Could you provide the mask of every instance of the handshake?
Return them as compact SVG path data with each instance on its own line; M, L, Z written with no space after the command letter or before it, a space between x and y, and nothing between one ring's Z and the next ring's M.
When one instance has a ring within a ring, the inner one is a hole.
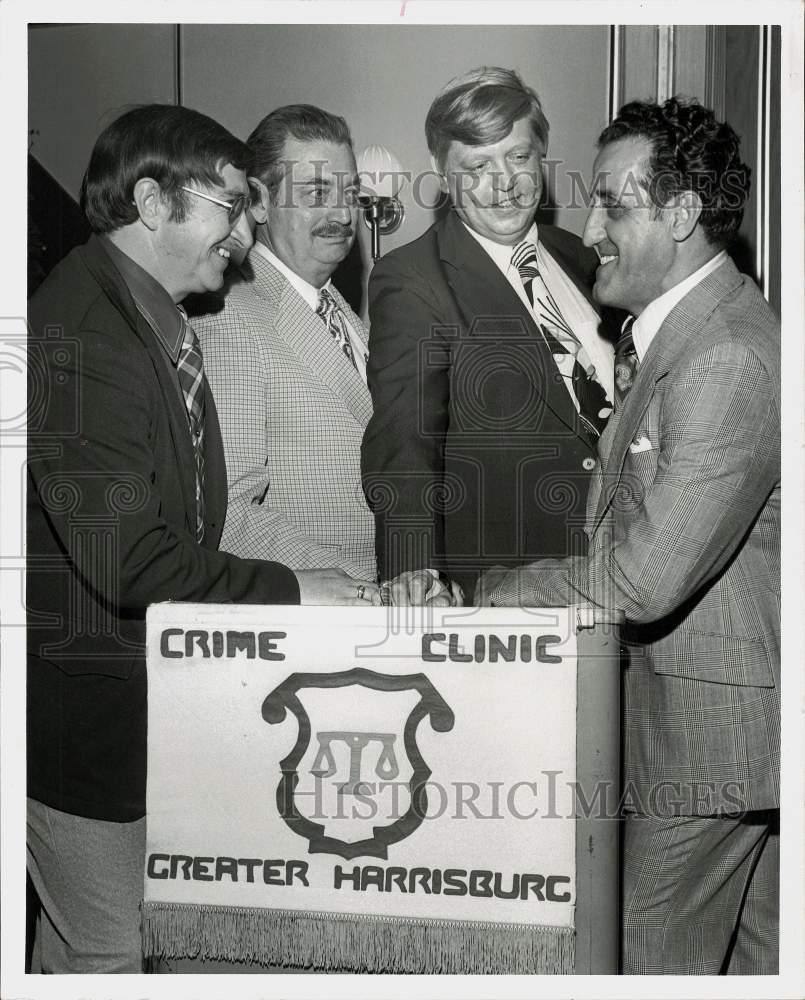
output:
M352 606L371 605L451 607L463 606L465 596L460 586L435 569L423 569L403 572L392 580L379 584L372 581L355 579L339 568L311 570L294 570L300 588L300 605L347 605Z

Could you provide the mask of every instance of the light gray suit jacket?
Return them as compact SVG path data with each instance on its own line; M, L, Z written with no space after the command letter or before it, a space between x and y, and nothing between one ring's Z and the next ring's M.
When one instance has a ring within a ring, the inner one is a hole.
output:
M360 444L371 413L371 400L367 387L312 309L271 263L253 249L240 279L233 282L220 312L191 317L202 347L205 369L216 402L223 438L228 480L228 509L220 547L243 557L277 560L295 569L340 567L352 576L375 579L374 520L364 501L360 472ZM368 338L364 326L334 288L335 299L365 344Z
M599 469L591 487L588 509L589 556L537 562L521 570L489 575L476 598L497 605L555 606L587 601L626 612L625 638L630 653L624 690L625 778L638 812L706 814L779 805L780 639L780 324L754 284L727 261L686 295L665 320L642 361L633 388L601 437Z

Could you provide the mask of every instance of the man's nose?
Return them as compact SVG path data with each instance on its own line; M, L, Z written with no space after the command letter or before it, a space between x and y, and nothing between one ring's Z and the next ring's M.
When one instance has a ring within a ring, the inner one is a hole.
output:
M233 228L233 234L246 251L252 247L254 240L251 227L249 223L248 214L245 209L240 215Z
M494 165L493 174L494 183L497 190L505 192L510 190L513 185L518 173L518 168L504 159Z
M329 219L340 222L343 226L350 226L354 224L356 210L352 205L348 204L346 197L342 195L338 199L331 207L328 213Z
M585 225L582 238L585 246L592 247L605 240L605 232L603 226L604 210L594 205L589 211Z

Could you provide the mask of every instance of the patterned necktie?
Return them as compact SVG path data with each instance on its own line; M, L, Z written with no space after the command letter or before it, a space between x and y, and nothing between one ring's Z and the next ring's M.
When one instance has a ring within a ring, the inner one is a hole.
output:
M342 351L357 370L357 366L343 314L333 296L326 287L319 290L319 297L316 312L324 321L326 328L339 345Z
M203 378L203 359L196 333L187 321L185 316L182 314L182 331L183 339L177 363L177 374L182 388L188 415L196 462L196 537L199 542L203 540L205 508L204 497L204 447L205 425L205 394Z
M588 357L586 351L564 318L559 307L540 274L537 264L536 246L533 242L524 241L515 248L511 261L518 271L527 296L533 308L540 329L553 355L573 355L574 362L570 378L575 397L578 402L580 419L595 438L601 434L612 411L612 404L607 400L604 388L594 377L595 370Z
M639 362L634 345L632 330L634 318L630 317L624 324L615 352L615 389L616 405L619 409L623 404L625 398L631 389L636 375Z

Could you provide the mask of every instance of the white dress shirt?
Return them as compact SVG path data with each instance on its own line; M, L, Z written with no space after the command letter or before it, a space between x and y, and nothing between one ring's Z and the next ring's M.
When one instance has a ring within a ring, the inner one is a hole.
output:
M586 352L595 370L595 378L603 387L610 402L614 399L614 347L598 334L599 316L571 279L540 243L536 223L522 239L535 243L538 269L547 287L553 296L565 320ZM465 226L467 230L494 262L532 316L538 321L527 295L518 269L510 262L515 247L497 243ZM572 354L553 356L560 371L566 376L563 381L578 412L579 405L572 388L571 374L575 360Z
M642 361L652 341L671 310L698 284L708 275L718 268L727 258L727 252L723 249L696 271L651 302L634 321L632 328L632 334L638 361Z
M281 273L315 313L319 302L319 290L303 279L276 256L270 248L256 239L252 249L260 254ZM352 349L357 371L365 385L367 381L366 370L366 346L353 328L348 316L341 309L341 315L344 320ZM333 288L332 281L328 280L323 287L329 291Z

